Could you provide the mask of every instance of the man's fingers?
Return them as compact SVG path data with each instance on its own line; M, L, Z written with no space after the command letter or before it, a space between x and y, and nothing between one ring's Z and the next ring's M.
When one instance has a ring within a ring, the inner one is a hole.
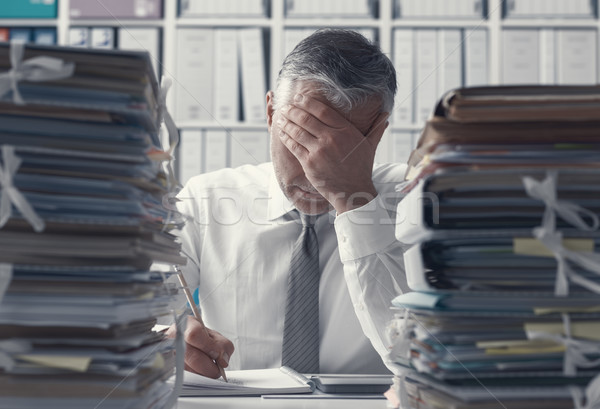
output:
M316 99L304 94L296 94L293 101L293 107L302 108L297 111L290 109L291 113L296 114L301 114L299 111L303 110L323 124L328 127L336 128L344 126L346 120L343 115L333 108L326 104ZM315 134L312 129L307 128L311 133ZM315 121L314 126L318 125ZM317 128L314 132L318 132Z
M280 135L280 137L282 142L293 155L301 162L308 154L308 150L288 135L283 132Z
M210 357L200 350L191 345L187 344L185 352L185 365L187 370L215 379L221 376L219 369L211 357Z
M188 324L185 333L185 339L186 343L203 352L213 360L219 360L219 364L224 367L228 367L229 358L233 353L234 347L230 340L229 340L217 332L207 328L194 318L190 317L188 320Z
M282 133L282 137L289 137L308 150L310 150L312 146L315 146L318 142L313 134L309 133L305 127L298 125L292 121L287 119L282 115L278 120L277 124Z
M216 344L220 345L223 348L218 348L222 351L216 361L220 366L225 368L228 367L230 358L234 351L234 346L232 342L228 339L218 332L210 329L208 329L210 336L214 339Z
M297 141L290 135L284 129L290 129L293 127L299 127L290 121L281 113L277 121L279 137L282 142L293 155L301 162L309 153L307 148Z

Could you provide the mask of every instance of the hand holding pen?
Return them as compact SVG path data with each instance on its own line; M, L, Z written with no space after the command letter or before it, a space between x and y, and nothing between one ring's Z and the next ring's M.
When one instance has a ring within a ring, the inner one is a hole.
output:
M227 378L223 368L228 366L230 357L234 350L233 343L216 331L210 329L205 326L186 281L182 273L176 265L177 275L193 313L194 317L189 317L187 328L185 332L186 351L185 356L185 369L209 377L216 378L220 375L227 383Z

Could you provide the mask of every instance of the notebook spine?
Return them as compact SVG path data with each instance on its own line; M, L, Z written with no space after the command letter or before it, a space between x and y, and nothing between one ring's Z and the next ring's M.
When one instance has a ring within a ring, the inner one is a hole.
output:
M309 385L311 389L311 391L315 391L315 383L309 378L291 368L286 366L282 366L280 369L281 371L297 381L298 383L303 384Z

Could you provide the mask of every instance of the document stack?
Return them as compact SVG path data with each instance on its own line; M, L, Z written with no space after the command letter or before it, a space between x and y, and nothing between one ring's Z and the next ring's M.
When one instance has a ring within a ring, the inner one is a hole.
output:
M444 95L423 131L417 150L411 155L409 180L404 187L407 194L398 207L397 239L409 246L404 258L410 292L397 297L392 303L399 309L398 318L389 326L396 339L391 353L399 374L390 397L402 403L402 408L591 408L600 405L600 132L600 86L527 86L460 89Z
M153 270L156 263L184 263L173 235L167 231L175 224L163 203L168 203L169 179L163 168L167 154L159 148L158 129L164 115L162 96L147 53L97 50L27 45L16 42L0 45L0 238L0 408L168 408L174 404L172 388L164 381L174 373L176 348L181 347L181 338L169 339L153 329L158 316L171 315L168 304L178 290L163 283L164 275Z

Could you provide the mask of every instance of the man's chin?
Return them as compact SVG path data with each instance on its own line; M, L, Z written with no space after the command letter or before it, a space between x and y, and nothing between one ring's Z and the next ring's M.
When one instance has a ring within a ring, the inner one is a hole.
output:
M331 210L331 206L329 202L321 196L318 198L309 198L303 197L297 198L294 202L295 207L301 212L305 214L312 215L317 215L325 213Z
M299 211L305 214L316 215L325 213L331 210L332 208L329 202L319 193L315 191L303 189L296 185L295 185L284 190L287 194L286 195Z

